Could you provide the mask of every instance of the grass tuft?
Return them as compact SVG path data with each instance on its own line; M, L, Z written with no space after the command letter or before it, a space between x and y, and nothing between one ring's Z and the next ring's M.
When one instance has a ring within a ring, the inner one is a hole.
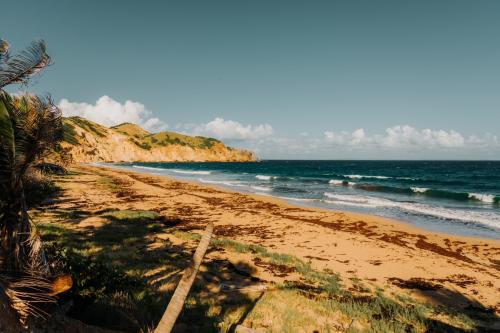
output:
M112 211L107 211L101 214L101 216L112 219L121 221L134 222L144 222L153 221L158 219L162 216L154 211L136 210L110 210Z

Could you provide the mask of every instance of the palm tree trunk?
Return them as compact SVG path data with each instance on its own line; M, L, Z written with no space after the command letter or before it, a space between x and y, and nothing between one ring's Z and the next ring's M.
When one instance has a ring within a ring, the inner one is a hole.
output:
M199 267L208 248L213 231L213 222L209 222L195 252L193 259L189 266L185 269L182 277L160 321L154 332L157 333L170 333L180 313L197 274Z

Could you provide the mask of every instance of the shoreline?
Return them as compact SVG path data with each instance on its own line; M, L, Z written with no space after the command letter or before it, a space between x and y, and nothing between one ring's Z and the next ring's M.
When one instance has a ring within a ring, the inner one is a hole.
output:
M500 304L497 296L500 292L500 241L443 234L426 231L404 223L375 216L297 206L273 197L235 192L215 186L115 168L100 166L78 165L75 170L83 174L73 176L73 181L64 185L67 196L85 205L87 211L95 212L112 209L155 211L169 220L181 221L181 228L190 232L201 232L209 219L214 222L214 237L266 248L274 252L287 254L305 261L316 269L336 272L348 286L352 280L359 280L375 288L406 293L413 297L436 304L457 303L453 306L465 307L477 304L492 309L500 315ZM119 184L111 191L95 185L97 178L106 179L107 183ZM77 227L101 226L102 222L92 217L79 223ZM456 300L447 295L443 295L443 291L461 294Z
M347 210L340 210L332 208L320 207L312 205L301 204L299 200L287 199L269 194L255 193L248 191L239 191L229 186L207 183L197 180L187 179L170 175L161 175L153 172L139 171L144 169L133 170L109 163L92 163L90 164L81 164L91 167L100 167L147 175L155 177L159 177L174 181L184 182L196 186L205 187L220 191L251 196L261 200L268 201L288 206L314 210L326 213L330 212L338 214L347 214L353 217L376 221L376 223L385 223L397 228L398 225L410 232L419 233L430 235L435 235L441 237L451 237L468 241L491 241L496 242L500 247L500 239L496 238L491 238L472 235L467 235L452 233L448 233L444 231L427 229L423 227L416 225L412 222L378 215Z

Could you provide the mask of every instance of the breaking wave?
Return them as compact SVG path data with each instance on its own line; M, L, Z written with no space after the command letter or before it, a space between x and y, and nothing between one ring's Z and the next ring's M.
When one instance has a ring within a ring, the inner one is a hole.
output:
M278 178L274 176L262 175L257 175L254 177L260 180L268 180L274 179Z
M419 187L410 187L408 188L369 184L353 184L355 188L367 191L392 193L413 195L411 194L424 195L430 197L460 201L479 201L485 203L496 204L500 203L500 196L492 194L471 193L463 192L456 192L452 191Z
M249 186L253 189L259 191L263 191L267 192L272 191L272 189L268 187L260 186Z
M170 169L165 169L168 171L181 174L185 174L200 175L210 175L211 173L210 171L192 170L188 170Z
M469 223L473 223L500 229L500 215L495 213L474 211L458 209L451 209L440 206L433 206L425 204L417 203L393 201L388 199L365 196L342 194L338 194L325 192L324 196L329 199L334 199L324 202L340 205L365 207L370 208L396 208L414 214L429 216L446 220L454 220Z

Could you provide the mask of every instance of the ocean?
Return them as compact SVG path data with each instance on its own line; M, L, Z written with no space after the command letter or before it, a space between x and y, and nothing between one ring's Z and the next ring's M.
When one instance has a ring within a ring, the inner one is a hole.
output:
M115 166L141 172L167 176L221 186L234 190L276 197L300 205L364 213L405 221L416 226L429 230L461 235L500 239L500 161L343 161L266 160L253 163L130 163L112 164Z

